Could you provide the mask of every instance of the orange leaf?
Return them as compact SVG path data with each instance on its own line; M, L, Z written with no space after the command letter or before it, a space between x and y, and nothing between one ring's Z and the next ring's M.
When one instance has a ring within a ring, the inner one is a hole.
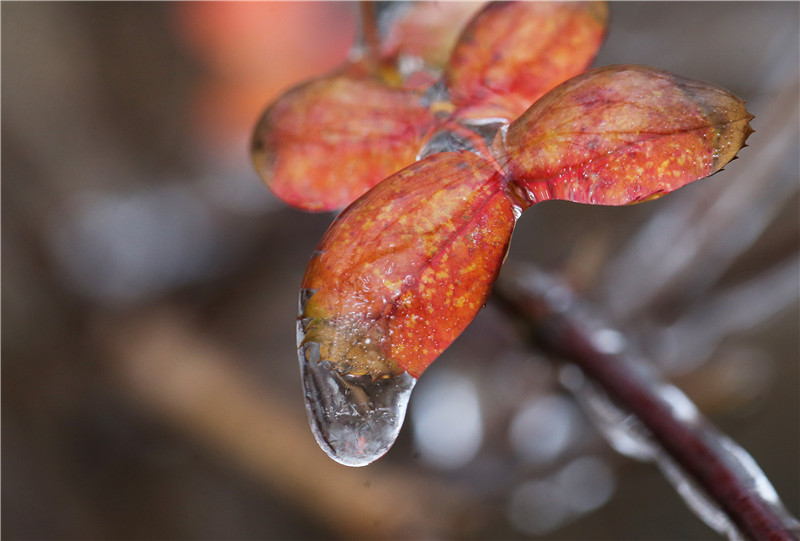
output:
M270 189L288 204L305 210L320 211L342 208L389 175L414 162L425 135L433 125L433 115L421 104L418 94L386 86L373 79L334 75L309 82L290 90L268 108L256 128L252 144L253 160L259 174Z
M605 36L608 11L605 2L513 2L491 4L479 13L464 30L452 55L444 78L454 103L461 108L460 117L502 117L511 120L526 110L532 103L558 84L584 71L593 60Z
M502 174L482 158L470 153L447 152L433 155L391 176L356 201L337 218L321 241L307 269L302 286L307 293L299 318L305 342L320 344L320 361L328 361L342 375L368 375L375 379L395 376L405 371L415 378L460 334L484 304L506 252L515 218L510 200L505 194Z
M530 203L548 199L561 199L584 203L620 205L657 197L718 171L734 157L752 131L748 123L751 118L742 100L723 88L707 83L686 79L662 70L645 66L619 65L595 69L565 83L550 92L508 127L505 144L508 170L515 184L524 188Z

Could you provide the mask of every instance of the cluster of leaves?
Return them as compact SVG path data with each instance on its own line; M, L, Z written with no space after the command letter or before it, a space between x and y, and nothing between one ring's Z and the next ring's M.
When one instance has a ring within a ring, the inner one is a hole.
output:
M505 256L517 217L534 203L551 199L619 206L657 197L716 172L733 159L751 131L744 102L724 89L643 65L615 65L587 71L606 33L607 7L603 2L571 3L510 2L489 4L477 13L458 36L444 65L437 65L437 55L448 43L419 48L412 30L428 17L426 3L415 4L390 24L386 40L335 72L291 89L268 108L258 125L253 142L254 163L268 187L289 204L312 212L347 207L335 220L314 252L302 282L301 342L320 344L320 357L341 374L385 378L407 373L416 378L462 332L484 304Z

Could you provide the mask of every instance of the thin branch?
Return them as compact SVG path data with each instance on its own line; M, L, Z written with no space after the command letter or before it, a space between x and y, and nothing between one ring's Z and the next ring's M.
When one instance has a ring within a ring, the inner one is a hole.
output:
M375 4L371 1L360 1L361 19L361 29L364 45L368 56L374 60L379 57L380 41L377 30Z
M518 270L507 265L495 287L494 296L508 313L523 322L538 345L550 353L574 363L603 389L611 399L636 417L669 458L697 488L727 516L734 528L721 527L705 517L701 509L686 498L695 511L710 525L734 538L742 536L756 540L797 540L800 536L800 524L785 510L771 485L749 455L740 447L721 434L700 415L684 395L674 387L662 383L623 349L597 339L598 323L588 319L584 307L580 307L567 288L535 269ZM674 482L674 470L661 464L663 469Z
M237 368L246 363L238 354L196 327L191 316L172 306L163 303L121 318L99 319L97 323L98 346L106 353L109 380L124 399L131 400L158 421L241 471L296 507L306 519L345 539L440 537L453 534L453 527L468 510L471 518L464 531L478 527L484 519L470 496L407 469L394 469L378 464L362 469L343 468L329 459L317 446L308 428L299 395L296 403L289 403L266 381L258 384Z
M713 295L705 295L704 303L694 307L674 323L656 333L654 350L659 365L668 367L671 374L685 372L695 367L692 360L708 359L725 339L753 328L768 321L776 314L790 306L796 306L798 299L798 277L800 273L800 255L795 254L742 283L735 285Z
M359 3L357 30L354 43L350 52L350 59L353 61L363 61L371 69L375 69L378 65L380 57L380 40L378 32L376 7L374 1L362 0Z

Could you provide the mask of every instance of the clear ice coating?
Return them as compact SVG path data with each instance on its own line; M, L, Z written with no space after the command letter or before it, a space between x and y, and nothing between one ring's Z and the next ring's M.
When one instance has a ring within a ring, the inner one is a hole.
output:
M448 130L441 130L434 134L423 147L417 155L417 159L421 160L431 155L444 152L457 152L464 151L475 152L475 149L471 142L462 135Z
M652 462L658 467L692 511L710 527L732 541L738 541L746 539L728 516L656 441L652 434L637 417L620 408L594 384L586 380L576 367L571 366L562 375L562 381L583 406L597 427L617 452L641 461ZM677 387L655 381L650 381L654 394L666 402L676 419L697 430L701 439L712 448L744 485L751 486L764 503L771 508L783 525L796 535L800 533L800 524L784 507L772 485L750 455L739 445L711 427L704 425L693 403Z
M311 430L320 447L335 461L347 466L359 467L368 465L384 455L394 443L402 426L411 392L417 380L405 372L395 377L373 379L369 376L341 374L329 360L321 359L319 343L305 342L303 329L308 320L303 317L305 303L314 294L313 290L303 289L300 293L300 315L297 332L299 361L306 408Z
M357 467L370 464L387 452L396 439L404 420L408 401L416 379L406 373L395 377L374 380L369 376L342 375L327 361L320 361L318 344L308 343L299 348L299 359L307 413L312 431L320 447L334 460L344 465Z
M460 132L449 129L439 130L432 135L417 155L417 159L421 160L433 154L454 151L466 151L482 155L470 139L470 134L481 139L489 147L498 133L507 128L507 120L499 118L482 119L468 120L461 124L464 131Z

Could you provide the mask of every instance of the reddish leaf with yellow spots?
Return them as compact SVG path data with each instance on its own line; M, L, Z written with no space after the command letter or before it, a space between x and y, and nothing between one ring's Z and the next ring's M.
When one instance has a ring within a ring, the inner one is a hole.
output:
M445 81L461 117L501 117L512 120L528 108L532 103L558 84L584 71L593 60L605 36L608 11L605 2L511 2L490 4L476 16L464 30L452 54L445 75Z
M424 137L434 124L433 116L421 102L419 94L387 86L375 79L341 74L314 80L289 91L267 109L255 130L252 146L254 164L262 179L276 195L292 206L311 211L321 211L343 208L378 182L400 169L414 162Z
M458 336L484 304L507 250L515 219L511 202L505 194L504 176L485 160L470 152L437 153L391 176L348 207L332 225L317 248L303 280L306 297L300 316L304 343L319 343L321 361L329 361L340 374L368 375L376 379L407 373L416 378Z
M752 131L748 121L753 118L747 111L743 101L728 91L713 84L686 79L657 68L632 65L601 67L574 78L551 91L509 126L505 143L509 174L515 183L526 190L531 203L549 199L561 199L584 203L618 205L636 202L660 196L693 181L713 174L734 158Z

